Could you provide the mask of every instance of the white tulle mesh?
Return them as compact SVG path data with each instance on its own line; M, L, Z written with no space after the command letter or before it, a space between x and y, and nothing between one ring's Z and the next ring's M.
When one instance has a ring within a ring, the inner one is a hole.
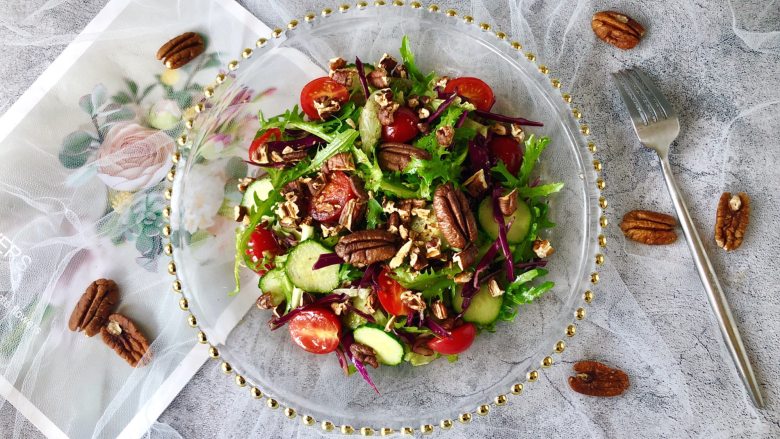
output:
M776 2L618 2L478 1L467 2L437 2L505 31L546 64L584 114L605 169L609 205L608 254L594 302L558 366L549 370L518 399L465 427L457 426L448 436L512 438L521 436L600 437L774 437L780 434L777 405L779 376L776 316L780 308L776 293L780 246L777 133L780 129L780 4ZM0 233L21 250L20 256L0 258L0 293L29 320L22 320L0 306L0 371L74 437L115 437L117 418L128 418L190 349L192 334L178 314L162 263L155 274L139 264L135 241L119 247L96 225L113 222L121 213L104 214L107 199L122 205L122 199L106 189L106 181L81 175L89 183L76 188L63 184L74 174L61 165L58 147L21 136L3 140L0 155ZM684 241L664 248L646 247L624 239L615 226L624 212L638 207L673 212L653 154L639 146L607 73L632 64L642 67L657 81L679 113L683 129L671 153L673 168L729 298L769 404L765 412L751 407L724 351ZM291 421L248 397L209 362L146 435L150 437L317 437L319 431ZM102 6L105 2L36 1L4 5L0 12L1 78L0 108L7 109ZM68 315L50 309L69 309L89 280L103 276L116 278L123 287L123 308L159 337L152 346L156 358L148 369L126 372L108 371L104 364L125 368L99 341L73 337L64 330ZM569 363L587 357L622 367L632 378L632 388L624 397L607 400L586 398L571 392L566 384ZM753 198L753 216L742 249L727 255L713 244L712 231L717 195L725 191L747 191ZM590 15L603 9L618 9L636 18L649 29L642 44L626 53L595 40L590 29ZM201 22L202 30L235 51L255 41L255 35L226 27L211 7L192 12L189 2L179 2L173 23ZM310 1L244 1L243 5L271 28L335 3ZM158 35L160 19L77 38L81 41L99 40L107 46ZM106 75L120 79L131 57L114 52L85 74L85 95ZM0 431L3 437L32 437L37 432L7 404L0 404ZM49 114L28 126L27 131L50 130L58 136L80 127L64 128L65 117ZM157 2L140 1L141 10L153 18ZM75 112L78 102L66 103ZM41 336L30 336L40 326Z

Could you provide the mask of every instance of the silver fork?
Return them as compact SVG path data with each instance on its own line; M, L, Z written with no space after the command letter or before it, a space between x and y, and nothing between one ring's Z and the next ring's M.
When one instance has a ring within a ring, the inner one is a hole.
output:
M679 191L668 160L668 153L671 144L679 134L680 126L676 113L660 91L644 73L637 69L626 69L613 74L621 96L631 117L634 128L641 143L655 151L659 157L664 178L697 269L724 340L737 371L756 407L763 408L764 403L759 386L725 296L688 211L687 207Z

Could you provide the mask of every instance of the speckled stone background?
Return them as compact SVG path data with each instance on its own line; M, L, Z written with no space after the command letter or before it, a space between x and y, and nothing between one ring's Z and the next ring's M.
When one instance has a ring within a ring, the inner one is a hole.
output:
M543 373L541 379L503 409L435 437L624 437L722 437L767 438L780 436L780 277L780 169L780 1L677 1L673 2L611 1L477 1L469 2L440 1L440 6L454 8L507 32L543 59L583 111L599 149L597 157L604 162L609 220L607 261L587 317L567 351L563 363ZM655 156L638 144L608 73L627 66L640 66L656 80L680 115L682 130L669 159L729 299L768 403L760 412L751 405L721 343L703 290L684 241L665 247L646 247L624 239L616 226L625 211L641 208L673 213ZM7 109L105 4L104 0L4 0L0 9L0 112ZM230 384L213 363L207 363L165 412L148 436L199 438L228 437L319 437L318 430L290 421L246 397L245 392ZM566 383L571 361L593 358L621 367L632 377L632 388L622 397L607 400L585 397L571 392ZM713 230L717 200L722 191L746 191L752 196L753 215L742 249L728 254L714 245ZM649 31L641 44L633 51L622 52L595 39L589 26L592 13L607 9L621 10L644 24ZM268 25L283 23L334 2L257 0L240 2ZM0 413L0 437L15 429L24 437L40 437L38 431L15 415L7 403Z

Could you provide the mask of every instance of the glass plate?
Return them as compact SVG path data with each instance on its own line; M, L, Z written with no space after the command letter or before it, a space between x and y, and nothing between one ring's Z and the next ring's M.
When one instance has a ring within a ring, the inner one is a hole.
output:
M205 93L207 99L192 110L199 112L188 138L180 138L171 209L171 243L175 264L168 268L178 277L173 289L183 291L182 308L191 313L190 324L200 327L202 341L210 344L212 356L222 361L222 368L238 385L248 387L249 394L307 424L323 423L323 428L392 428L451 425L448 420L469 420L472 413L486 414L491 405L503 405L508 395L521 393L523 383L538 379L540 368L551 366L575 330L574 321L583 317L590 283L598 280L593 265L604 260L598 251L599 193L594 163L582 134L587 134L587 127L578 123L579 112L569 107L570 97L560 92L558 82L551 79L546 68L504 35L451 12L425 10L415 2L409 7L386 6L354 7L343 13L326 11L289 24L287 31L277 30L240 55ZM310 355L291 343L286 329L270 332L266 323L271 315L252 306L259 294L256 275L243 269L241 293L229 296L234 287L233 264L236 223L232 222L232 205L240 194L230 192L236 177L247 171L242 160L257 127L257 111L272 116L297 104L301 87L310 80L326 74L328 59L338 56L375 63L385 51L397 57L402 35L408 35L419 66L448 76L478 76L492 86L498 100L493 111L543 121L546 126L527 130L553 139L538 169L544 181L563 181L566 188L551 199L551 216L557 225L547 237L556 249L547 266L556 287L533 304L523 307L515 321L498 323L496 333L483 333L455 364L441 359L423 367L402 366L368 369L381 393L377 394L357 375L345 377L334 355ZM223 188L228 191L228 201L221 203Z

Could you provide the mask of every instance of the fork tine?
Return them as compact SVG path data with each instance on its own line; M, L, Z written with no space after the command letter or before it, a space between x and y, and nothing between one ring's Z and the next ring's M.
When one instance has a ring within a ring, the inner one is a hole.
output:
M647 120L646 116L637 105L635 100L626 82L625 73L624 71L619 71L612 74L613 78L618 86L618 90L625 105L634 124L635 125L647 125Z
M652 80L643 72L638 69L634 72L638 78L655 101L656 101L658 108L665 118L672 118L677 116L674 109Z
M663 119L661 117L661 112L657 110L658 105L650 96L651 93L646 89L636 74L637 70L631 69L625 69L626 76L631 88L635 93L637 97L639 106L647 115L649 125Z

